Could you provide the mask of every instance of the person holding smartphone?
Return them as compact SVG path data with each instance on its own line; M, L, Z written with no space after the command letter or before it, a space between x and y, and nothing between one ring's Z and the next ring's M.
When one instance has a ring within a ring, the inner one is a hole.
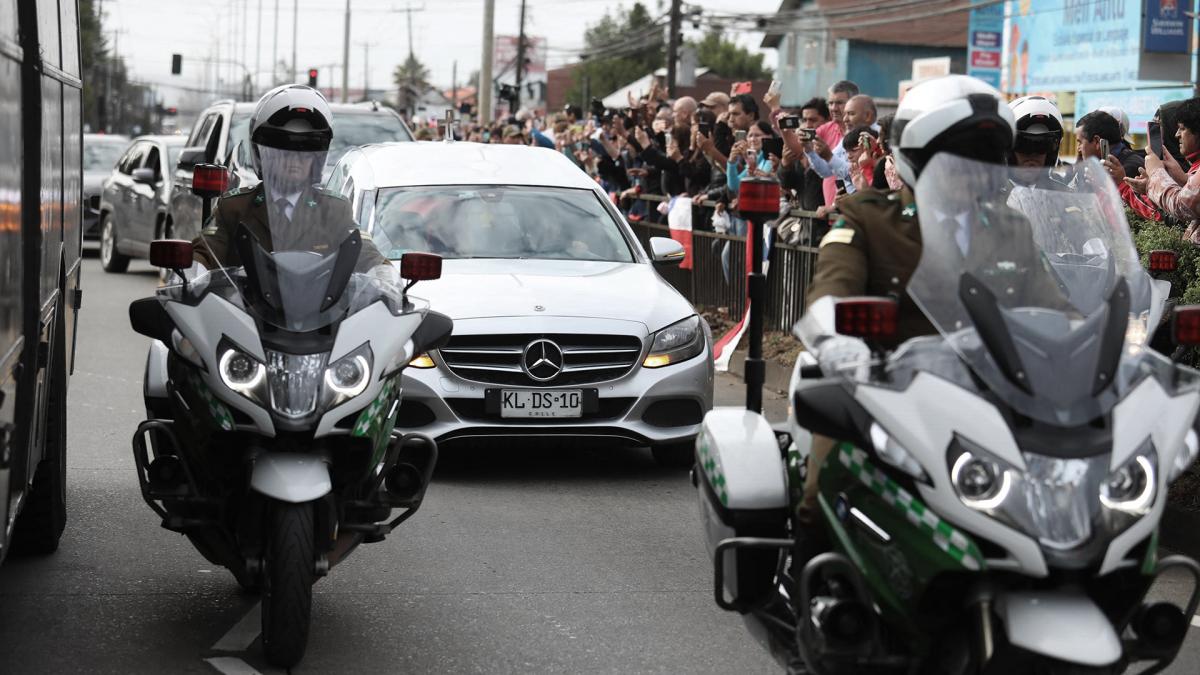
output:
M1164 213L1189 222L1183 237L1194 245L1200 245L1200 98L1192 98L1184 102L1175 113L1176 128L1174 136L1179 142L1180 151L1191 164L1186 176L1186 182L1182 185L1172 178L1162 157L1148 151L1145 162L1145 168L1137 178L1124 178L1136 191L1147 194L1153 203Z

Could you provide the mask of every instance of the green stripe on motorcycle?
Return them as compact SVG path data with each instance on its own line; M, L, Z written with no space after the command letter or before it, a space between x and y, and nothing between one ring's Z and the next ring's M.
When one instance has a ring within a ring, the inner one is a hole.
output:
M697 443L697 447L700 463L704 470L705 476L722 505L728 506L728 495L726 487L726 480L723 474L723 469L717 456L712 453L706 436L702 433Z
M866 452L848 443L841 443L838 448L839 461L868 488L890 505L902 511L910 522L929 535L937 547L968 569L975 571L983 568L983 556L971 539L944 520L892 480L881 470L870 463Z

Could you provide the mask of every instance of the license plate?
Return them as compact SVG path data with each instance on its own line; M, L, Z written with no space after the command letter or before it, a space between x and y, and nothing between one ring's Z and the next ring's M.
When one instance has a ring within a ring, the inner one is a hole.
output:
M582 390L533 391L527 390L503 390L500 396L500 410L502 418L578 418L582 416Z

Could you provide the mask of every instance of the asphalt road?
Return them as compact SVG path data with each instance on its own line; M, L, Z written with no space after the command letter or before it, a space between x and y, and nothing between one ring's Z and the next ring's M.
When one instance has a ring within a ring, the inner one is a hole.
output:
M658 469L645 450L592 447L507 447L465 449L447 454L421 511L384 542L363 546L315 587L313 625L307 657L294 672L584 672L773 673L779 671L746 633L739 618L715 607L694 494L685 472ZM57 554L44 558L10 558L0 570L0 673L266 673L257 642L256 598L241 593L229 573L208 564L183 537L163 530L139 495L128 441L142 416L141 377L148 341L128 329L128 301L152 293L157 277L147 265L134 263L126 275L105 275L94 258L84 261L84 296L77 366L70 389L68 527ZM1200 629L1193 627L1182 657L1168 673L1200 673ZM718 404L738 405L744 393L733 377L723 375L718 384ZM769 416L781 418L786 404L781 397L767 395ZM1177 598L1182 586L1164 583L1161 594Z

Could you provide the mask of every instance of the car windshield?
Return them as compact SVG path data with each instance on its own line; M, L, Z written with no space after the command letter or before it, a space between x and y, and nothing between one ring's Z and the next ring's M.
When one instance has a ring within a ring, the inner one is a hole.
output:
M83 166L85 171L107 171L113 168L127 146L128 142L124 140L88 140L83 146Z
M412 137L397 116L389 110L352 112L338 110L332 114L332 126L333 136L325 164L326 174L351 148L367 144L400 141L413 141ZM237 163L244 167L252 166L248 134L250 115L241 115L234 118L231 131L231 143L237 153Z
M435 253L447 258L515 258L635 262L633 252L615 220L592 191L584 189L512 186L426 186L383 189L379 191L368 230L380 251L393 260L410 251Z

